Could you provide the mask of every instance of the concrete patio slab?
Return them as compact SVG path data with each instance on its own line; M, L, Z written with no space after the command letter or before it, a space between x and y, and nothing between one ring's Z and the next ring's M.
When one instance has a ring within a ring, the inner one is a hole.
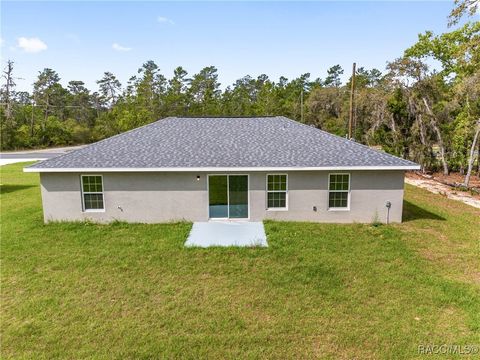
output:
M208 222L194 222L193 226L185 244L186 247L203 247L220 246L224 247L228 246L251 247L257 246L262 247L268 247L264 227L262 222L232 221L212 221Z

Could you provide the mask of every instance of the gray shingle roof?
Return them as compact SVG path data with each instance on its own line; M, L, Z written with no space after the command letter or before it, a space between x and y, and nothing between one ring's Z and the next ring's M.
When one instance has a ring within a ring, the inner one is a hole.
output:
M302 168L363 167L393 167L418 168L417 164L388 154L371 149L365 146L283 117L221 118L185 118L169 117L54 158L33 165L29 168L47 171L51 169L100 169L111 168L134 169L179 168Z

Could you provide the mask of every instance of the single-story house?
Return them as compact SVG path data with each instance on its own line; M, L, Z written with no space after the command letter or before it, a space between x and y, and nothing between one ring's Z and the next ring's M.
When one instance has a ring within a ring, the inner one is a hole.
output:
M405 171L419 169L417 164L370 148L353 141L280 116L272 117L169 117L89 145L85 147L25 168L25 172L39 172L45 222L65 220L88 220L102 222L118 221L153 223L182 220L199 221L222 219L260 221L265 219L345 223L356 222L401 222Z

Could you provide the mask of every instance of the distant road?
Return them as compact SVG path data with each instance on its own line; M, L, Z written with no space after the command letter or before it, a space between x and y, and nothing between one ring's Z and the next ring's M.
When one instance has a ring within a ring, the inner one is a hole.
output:
M53 153L47 152L49 153L24 153L20 154L10 153L0 153L0 159L47 159L55 157L64 154L62 153Z
M28 161L40 160L44 160L52 158L69 152L81 148L85 145L68 147L59 148L55 148L35 150L30 150L7 152L0 152L0 166L13 163Z

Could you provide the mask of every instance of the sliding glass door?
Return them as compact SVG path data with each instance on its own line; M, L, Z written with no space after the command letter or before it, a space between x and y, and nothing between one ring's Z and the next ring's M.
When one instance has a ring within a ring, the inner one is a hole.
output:
M228 176L229 190L229 218L248 218L248 175L232 175Z
M209 195L209 218L248 218L248 175L211 175L208 177Z
M208 177L209 185L209 218L228 218L228 177L223 175L212 175Z

